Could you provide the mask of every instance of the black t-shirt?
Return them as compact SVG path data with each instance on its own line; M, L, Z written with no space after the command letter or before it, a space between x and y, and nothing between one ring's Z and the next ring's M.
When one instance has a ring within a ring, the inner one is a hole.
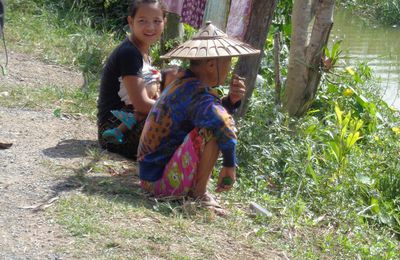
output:
M98 110L97 119L98 125L103 124L111 115L110 110L120 110L124 105L118 93L123 76L140 76L143 65L143 58L139 50L126 38L110 55L104 67L101 79L99 96L97 106Z

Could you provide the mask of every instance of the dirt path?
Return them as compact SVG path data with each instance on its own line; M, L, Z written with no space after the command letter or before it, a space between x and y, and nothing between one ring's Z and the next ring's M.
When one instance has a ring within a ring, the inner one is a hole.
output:
M9 142L14 144L8 149L0 149L0 259L80 259L76 254L74 247L79 243L78 239L67 232L65 228L55 223L54 218L46 208L56 205L58 199L67 196L69 181L78 166L86 163L92 159L85 153L91 148L97 148L95 123L83 117L55 117L51 111L46 110L37 111L0 107L0 142ZM36 88L45 86L68 87L79 87L82 83L82 78L79 72L69 70L59 66L46 64L23 54L11 53L9 72L7 77L0 76L0 97L12 87L21 86L25 88ZM263 255L238 242L232 244L228 238L224 237L224 247L240 252L242 257L232 259L285 259L282 256L265 248ZM142 226L141 231L160 223L148 223L148 217L136 222ZM89 254L81 258L96 259L109 259L98 256L99 252L95 251L91 254L83 249ZM142 242L146 245L152 242L151 237L147 243L147 235ZM217 259L229 259L222 257L217 257ZM97 174L94 178L102 178ZM125 256L122 249L121 256ZM124 185L129 182L123 181ZM51 75L60 75L55 77Z
M59 195L55 189L62 176L49 172L49 165L63 165L83 160L87 147L96 146L96 129L94 123L82 118L55 118L50 111L32 111L0 107L0 141L13 143L11 148L0 151L0 259L53 259L68 258L68 254L56 255L57 249L71 242L73 238L67 235L57 224L50 222L42 209L49 205ZM79 73L58 66L45 64L25 55L12 53L10 59L9 75L5 78L0 75L0 85L13 87L21 84L26 87L39 87L45 85L52 85L62 87L69 86L73 87L81 84L81 77ZM51 77L47 75L59 75L59 77Z

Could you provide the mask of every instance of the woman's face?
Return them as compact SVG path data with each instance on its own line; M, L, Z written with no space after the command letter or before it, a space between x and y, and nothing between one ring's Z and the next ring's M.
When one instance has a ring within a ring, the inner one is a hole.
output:
M129 16L128 20L131 31L134 37L139 43L144 45L147 47L159 40L164 29L165 20L164 19L163 12L157 4L142 4L138 9L134 17Z
M226 79L231 68L231 57L225 57L221 58L218 58L217 61L217 72L219 72L218 79L219 79L217 85L223 85Z

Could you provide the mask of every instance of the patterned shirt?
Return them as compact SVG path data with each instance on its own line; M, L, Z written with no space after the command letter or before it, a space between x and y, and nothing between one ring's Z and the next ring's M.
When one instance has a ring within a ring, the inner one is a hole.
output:
M210 129L213 133L223 157L223 166L228 167L234 167L236 164L236 158L235 149L237 140L234 120L222 105L221 101L216 92L211 88L203 85L194 75L191 71L187 70L184 77L175 81L165 89L160 97L151 110L146 121L141 137L140 144L138 150L138 158L140 169L140 178L147 181L155 181L161 178L165 166L179 146L183 143L185 136L196 127Z

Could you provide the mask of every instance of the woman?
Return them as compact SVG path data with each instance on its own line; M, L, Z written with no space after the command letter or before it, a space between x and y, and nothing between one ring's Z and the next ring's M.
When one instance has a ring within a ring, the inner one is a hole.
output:
M223 167L220 172L216 192L228 191L232 188L236 178L235 170L236 164L236 138L234 121L223 105L214 87L223 84L226 79L231 66L231 60L232 56L254 55L260 52L246 44L231 38L210 23L207 23L192 39L166 54L163 58L177 58L190 60L190 67L182 78L178 79L166 88L148 115L141 137L138 151L141 185L147 191L158 197L169 196L182 196L189 195L204 202L215 209L219 206L207 191L207 185L220 152L223 158Z

